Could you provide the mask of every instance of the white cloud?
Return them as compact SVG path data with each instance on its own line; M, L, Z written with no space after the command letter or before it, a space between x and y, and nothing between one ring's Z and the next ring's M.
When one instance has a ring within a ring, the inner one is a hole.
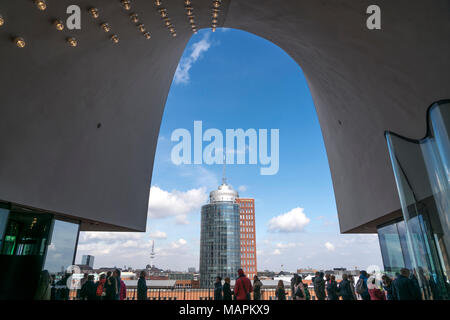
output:
M325 242L324 246L325 246L327 250L332 251L336 250L335 249L335 246L330 242L326 241L328 242Z
M310 220L305 214L303 208L297 207L286 213L273 218L269 222L269 231L282 232L301 232L310 221Z
M175 84L183 83L185 84L189 83L190 79L189 72L195 62L200 58L202 53L207 51L211 47L211 43L209 40L209 33L206 33L203 38L199 41L192 44L191 48L192 50L189 56L182 58L178 66L175 74L174 79Z
M185 225L189 224L189 222L186 215L177 215L175 219L175 223L181 225Z
M281 255L281 251L279 249L275 249L272 254L275 255Z
M164 232L158 230L154 232L151 232L149 235L149 236L154 239L165 239L167 238L167 234Z
M156 186L152 186L150 192L149 205L148 214L149 218L163 218L173 216L177 217L177 222L185 222L187 221L185 216L190 213L199 213L202 205L206 203L207 199L207 194L205 188L192 189L185 192L174 190L171 192L166 191Z
M187 244L187 241L181 238L179 240L172 242L172 248L177 249Z
M143 235L143 233L130 232L81 232L80 235L80 241L84 242L89 240L100 241L110 242L118 240L128 240L132 239L137 240L141 239Z
M280 249L293 248L298 246L300 244L292 243L281 243L281 242L276 244L276 247Z
M241 192L245 192L247 190L247 186L243 185L242 185L238 187L238 191Z

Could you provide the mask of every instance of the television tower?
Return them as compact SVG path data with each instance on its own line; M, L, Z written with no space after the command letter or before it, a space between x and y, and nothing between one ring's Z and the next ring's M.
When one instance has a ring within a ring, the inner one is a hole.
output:
M152 261L155 257L155 253L154 248L155 241L153 240L151 253L150 254L150 258Z

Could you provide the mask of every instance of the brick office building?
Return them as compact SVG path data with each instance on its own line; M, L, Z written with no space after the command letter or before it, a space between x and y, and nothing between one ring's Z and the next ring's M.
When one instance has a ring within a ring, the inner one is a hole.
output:
M240 210L240 228L241 260L241 266L247 276L251 279L257 274L256 240L255 225L255 206L254 199L248 198L239 198L235 200L239 204Z

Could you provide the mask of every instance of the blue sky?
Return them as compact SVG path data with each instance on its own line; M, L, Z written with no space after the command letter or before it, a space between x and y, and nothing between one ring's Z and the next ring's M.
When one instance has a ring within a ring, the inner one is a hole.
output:
M148 231L140 234L94 233L81 233L78 258L87 253L96 255L96 267L108 265L142 267L151 262L149 256L151 241L155 239L156 257L153 262L158 266L175 270L186 270L191 266L199 267L200 207L206 202L208 194L221 183L222 165L174 165L169 157L176 142L171 142L171 134L175 129L184 128L193 133L194 121L202 120L203 129L216 128L225 133L225 129L279 129L279 172L275 175L260 175L260 165L228 165L226 169L228 181L243 197L255 198L258 260L258 269L293 270L302 267L328 268L333 267L366 268L370 265L382 265L377 235L340 235L331 177L321 131L307 83L300 67L280 48L257 36L237 30L219 29L214 33L209 30L202 30L192 37L183 55L168 97L160 132L154 166L149 208ZM293 223L298 227L293 230L288 225Z

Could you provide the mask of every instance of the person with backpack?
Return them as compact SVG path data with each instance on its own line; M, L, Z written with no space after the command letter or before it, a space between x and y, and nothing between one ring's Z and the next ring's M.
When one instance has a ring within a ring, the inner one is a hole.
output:
M326 288L327 292L328 300L339 300L337 283L335 280L335 276L333 275L331 275L328 282L327 281Z
M140 300L147 300L147 294L148 288L146 282L146 274L145 270L142 270L139 277L137 287L137 299Z
M355 288L357 293L361 296L362 300L371 300L370 294L369 294L367 285L368 275L366 271L365 270L361 270L363 271L360 271L360 276Z
M237 300L250 300L250 293L253 292L253 288L251 282L245 275L242 269L238 269L238 277L235 282L234 293L236 301Z
M314 289L316 296L318 300L325 300L326 296L325 291L325 282L323 278L324 276L323 272L316 272L316 275L313 280Z
M349 280L348 279L348 275L343 273L341 282L339 283L338 290L339 295L341 296L343 300L355 300L354 294Z
M294 292L293 299L296 300L306 300L304 289L304 284L303 284L301 276L298 276L296 280L296 283L294 287Z
M286 294L284 284L282 280L279 280L277 288L275 294L277 300L286 300Z

